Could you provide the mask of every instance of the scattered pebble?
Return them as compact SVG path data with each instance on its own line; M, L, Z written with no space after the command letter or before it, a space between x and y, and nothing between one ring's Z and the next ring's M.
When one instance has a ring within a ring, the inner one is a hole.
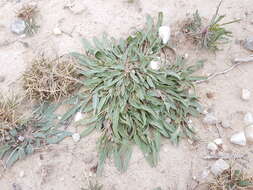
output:
M171 123L171 119L170 118L166 118L165 122L166 120L166 123L170 124Z
M219 146L221 146L223 144L223 140L220 138L218 138L214 140L214 143Z
M20 19L18 19L14 21L11 25L11 31L16 34L20 35L25 33L26 25L25 21Z
M19 136L18 139L19 141L23 142L25 139L25 137L23 136Z
M53 29L53 34L57 36L62 34L62 31L57 27Z
M154 61L152 60L149 65L150 68L154 70L159 70L160 68L160 62L158 61Z
M220 174L226 170L229 169L229 164L222 159L217 160L214 164L213 164L211 168L211 172L216 176Z
M247 126L245 129L245 135L248 142L253 143L253 125L249 125L251 126Z
M3 83L5 81L5 77L4 76L0 76L0 83Z
M251 94L249 90L247 89L242 89L241 96L242 100L247 101L250 99Z
M165 44L169 41L171 33L170 31L170 27L166 26L161 26L159 29L159 36L162 40L163 44Z
M72 136L73 141L76 142L80 141L80 137L81 139L80 134L76 133L75 132Z
M207 178L210 172L208 169L204 169L206 170L203 170L200 176L200 180L203 180Z
M207 92L206 95L208 99L212 99L214 97L214 93L210 92Z
M69 9L73 14L77 15L81 14L88 9L86 8L88 7L85 7L84 3L78 2L80 1L75 1L75 3L71 4L71 3L66 5L65 7Z
M253 51L253 36L249 37L244 41L244 48L248 50Z
M228 120L224 120L221 122L221 126L224 128L231 128L231 125L229 121Z
M24 177L25 173L24 171L20 171L19 175L22 179Z
M75 116L74 121L76 122L82 119L83 117L82 113L81 112L77 112Z
M215 125L218 121L218 120L213 114L209 113L208 114L207 113L203 119L203 123L209 125Z
M232 143L238 145L245 146L246 144L246 138L244 132L239 132L231 136L230 141Z
M208 142L207 149L210 151L215 151L219 148L218 147L215 143L211 142L209 144Z
M94 160L94 156L91 154L89 155L86 157L85 156L84 162L87 164L93 163L91 162Z
M253 117L251 113L249 112L247 112L244 117L244 121L245 125L249 125L253 124Z

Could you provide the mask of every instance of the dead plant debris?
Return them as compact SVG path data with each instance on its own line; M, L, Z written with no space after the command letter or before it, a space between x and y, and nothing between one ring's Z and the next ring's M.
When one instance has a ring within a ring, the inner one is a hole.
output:
M249 190L253 188L253 178L251 175L250 177L242 170L233 169L231 166L229 169L224 171L222 174L218 175L214 181L208 183L209 189L210 190Z
M26 92L26 95L31 99L42 101L57 101L62 98L71 95L76 88L78 75L77 76L74 60L68 57L62 57L52 60L43 56L33 61L31 67L24 73L23 78L24 83L23 86Z

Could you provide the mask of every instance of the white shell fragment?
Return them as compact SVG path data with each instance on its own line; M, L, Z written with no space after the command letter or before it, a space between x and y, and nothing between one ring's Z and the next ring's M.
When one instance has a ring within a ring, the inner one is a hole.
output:
M239 132L231 136L230 141L232 143L237 145L244 146L246 145L246 138L244 132Z
M53 29L53 34L56 35L61 35L62 33L62 31L57 27Z
M73 141L76 142L80 141L80 134L76 133L75 132L72 136Z
M211 172L216 176L220 174L226 170L229 169L229 164L222 159L217 160L214 164L213 164L211 168Z
M253 143L253 125L251 125L245 128L245 135L248 142Z
M152 60L150 63L149 67L154 70L159 70L160 68L160 63L161 62L157 61Z
M251 113L249 112L247 112L244 116L244 121L245 125L248 125L253 124L253 117Z
M76 122L82 119L83 117L82 113L81 112L77 112L75 116L74 121Z
M242 100L247 101L250 99L251 94L249 90L247 89L242 89L241 96Z
M159 36L162 40L163 44L165 44L169 41L171 33L170 28L169 26L161 26L159 29Z

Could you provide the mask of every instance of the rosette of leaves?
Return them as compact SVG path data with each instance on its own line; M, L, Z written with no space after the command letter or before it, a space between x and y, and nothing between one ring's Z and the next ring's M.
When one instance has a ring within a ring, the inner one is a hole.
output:
M14 125L9 124L9 126L12 126L6 133L7 138L0 144L0 158L3 162L7 168L12 166L15 162L22 159L31 154L38 149L46 145L51 144L55 144L59 142L68 136L72 136L72 133L59 129L59 125L57 125L57 120L58 118L56 114L54 114L55 110L59 107L60 104L50 104L45 103L38 107L37 107L31 117L27 119L18 120ZM8 122L4 122L6 123L2 123L3 126L7 126Z
M205 23L204 19L200 17L198 10L194 13L192 18L188 20L187 20L182 29L182 30L186 35L188 38L192 39L193 43L198 45L202 48L208 49L212 51L216 51L220 49L218 45L224 44L228 42L230 37L232 37L232 32L226 29L225 26L239 21L241 20L239 19L223 23L220 22L227 16L223 15L219 15L219 11L222 1L221 1L218 6L215 13L211 19L211 20L206 23Z
M98 129L101 133L98 145L99 156L98 173L102 171L103 165L107 157L111 155L114 157L116 167L122 171L126 171L132 152L132 145L135 144L140 148L149 164L154 167L158 161L161 137L169 139L176 145L181 137L185 137L194 138L194 130L188 123L188 117L194 115L198 115L198 100L196 96L188 93L188 89L194 86L194 82L200 78L191 75L201 64L190 66L185 65L185 61L182 57L178 57L173 64L165 60L159 70L152 70L149 66L150 62L158 57L162 54L162 50L166 50L167 45L163 45L161 40L158 36L158 30L162 23L162 13L159 13L158 20L156 24L150 16L147 17L147 24L145 28L128 37L126 40L122 39L118 41L113 38L109 39L105 34L101 40L93 38L93 45L85 39L83 42L87 54L71 53L80 61L79 72L84 78L83 83L84 89L76 96L78 100L74 103L72 108L63 116L63 120L67 120L77 112L86 113L89 119L85 118L77 122L77 125L88 125L81 135L85 136L91 133L94 129Z

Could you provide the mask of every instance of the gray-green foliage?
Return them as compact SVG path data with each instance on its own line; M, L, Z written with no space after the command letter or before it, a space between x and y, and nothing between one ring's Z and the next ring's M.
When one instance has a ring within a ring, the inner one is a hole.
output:
M101 134L98 143L99 159L98 172L101 172L105 161L108 156L113 156L117 168L121 171L126 171L132 152L132 145L135 144L141 149L147 161L153 166L157 165L160 150L161 136L169 139L175 144L179 142L180 137L187 136L185 137L194 138L194 131L188 123L188 116L192 115L197 116L199 104L196 96L188 93L188 89L194 87L193 82L200 78L191 75L201 64L190 66L186 66L183 57L178 57L174 63L169 63L165 60L161 69L157 70L152 70L149 66L149 62L157 58L167 46L162 44L161 40L158 36L158 30L162 23L162 14L160 13L156 25L150 16L147 17L147 26L142 30L137 32L126 39L122 39L118 41L112 38L110 40L105 34L101 40L93 38L93 45L85 39L83 43L87 54L71 53L80 61L79 72L85 78L83 81L84 90L80 91L73 106L70 111L66 113L63 120L67 120L77 112L88 113L88 117L77 122L78 125L88 125L81 136L89 135L94 129L100 130ZM168 118L172 119L170 123L165 121Z
M210 21L206 24L205 24L197 11L194 13L192 19L191 19L187 22L183 28L183 32L185 32L189 37L193 38L194 42L202 47L210 50L213 51L219 50L219 45L223 44L228 42L229 38L232 36L232 32L226 29L224 26L236 22L240 21L239 20L229 21L231 22L221 23L221 22L225 17L225 15L219 15L219 11L222 1L221 1L218 6L215 13Z
M57 120L57 115L53 113L55 112L59 105L53 104L50 105L46 103L36 108L36 109L31 117L23 121L16 124L16 126L8 131L8 139L4 143L0 144L0 159L4 160L6 167L10 167L17 161L22 159L26 156L33 153L37 149L43 146L50 144L54 144L59 142L69 135L70 137L72 133L62 130L58 129Z

